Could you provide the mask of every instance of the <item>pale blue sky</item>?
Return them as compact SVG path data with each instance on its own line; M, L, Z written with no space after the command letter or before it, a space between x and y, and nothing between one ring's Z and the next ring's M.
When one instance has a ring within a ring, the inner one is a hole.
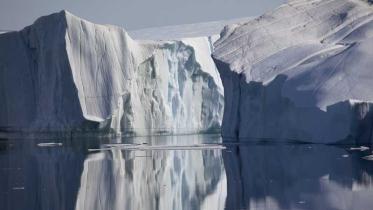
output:
M18 30L32 23L37 17L59 11L65 9L76 15L96 23L119 25L129 30L159 26L192 23L236 18L259 15L265 11L269 10L276 7L287 0L0 0L0 30Z

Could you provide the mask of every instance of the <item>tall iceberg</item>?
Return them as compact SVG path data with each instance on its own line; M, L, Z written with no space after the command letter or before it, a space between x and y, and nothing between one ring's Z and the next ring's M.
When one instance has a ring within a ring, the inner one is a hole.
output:
M212 43L208 37L191 38L172 41L147 41L133 40L123 29L114 26L98 25L81 19L65 11L39 18L35 23L19 32L11 32L0 35L0 96L2 100L0 104L0 129L2 133L17 132L62 132L73 133L97 131L105 133L112 132L131 135L168 134L183 134L215 131L220 129L223 107L223 90L219 74L211 57Z
M284 141L300 141L320 143L338 143L347 142L364 143L373 142L373 9L369 3L359 0L292 0L276 9L246 23L233 25L225 28L221 33L221 37L215 44L214 58L219 70L223 82L225 95L225 108L222 129L223 137L242 140L277 139Z

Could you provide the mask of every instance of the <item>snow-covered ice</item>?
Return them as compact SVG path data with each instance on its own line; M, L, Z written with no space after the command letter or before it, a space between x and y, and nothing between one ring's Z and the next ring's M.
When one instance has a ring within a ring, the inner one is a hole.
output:
M92 131L121 133L128 135L171 134L184 134L216 131L220 129L223 110L223 88L218 72L211 57L213 47L211 37L200 37L161 41L147 41L133 40L124 29L114 26L94 24L79 18L65 11L39 18L35 23L19 32L11 32L0 35L0 95L2 99L0 106L0 127L2 131L43 132L88 132Z
M225 28L221 33L221 37L215 44L215 50L213 55L221 75L225 91L225 108L222 129L223 136L229 138L238 138L242 140L265 139L280 139L284 141L298 140L302 141L322 143L351 142L365 143L373 141L373 102L373 11L372 6L361 0L292 0L276 9L244 24L236 24Z

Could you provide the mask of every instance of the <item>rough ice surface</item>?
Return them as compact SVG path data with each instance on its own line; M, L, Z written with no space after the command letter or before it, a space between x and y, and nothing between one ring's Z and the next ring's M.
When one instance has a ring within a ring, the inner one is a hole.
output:
M221 32L221 37L215 44L214 58L220 72L225 91L225 107L222 131L224 137L245 140L272 139L279 139L286 141L296 140L320 143L329 143L344 142L352 140L359 143L371 142L373 138L373 102L373 8L364 1L356 0L293 0L272 11L244 24L238 24L227 27Z
M0 96L3 100L0 104L0 129L6 132L85 132L96 131L105 133L112 132L133 135L168 134L182 134L208 132L219 130L223 111L223 90L220 78L214 63L210 56L212 49L212 39L208 37L187 38L174 41L146 41L134 40L120 27L94 24L79 18L63 10L62 12L39 18L35 23L19 32L11 32L0 35Z

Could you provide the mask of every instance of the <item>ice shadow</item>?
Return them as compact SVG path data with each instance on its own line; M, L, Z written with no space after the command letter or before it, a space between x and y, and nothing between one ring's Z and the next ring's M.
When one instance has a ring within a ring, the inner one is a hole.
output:
M232 122L223 122L222 134L225 139L237 139L245 141L259 141L263 140L270 141L274 139L285 142L307 142L329 144L346 144L369 145L373 144L373 104L368 102L362 102L347 100L338 102L328 106L323 110L316 106L317 102L316 97L311 90L298 90L293 89L297 85L290 85L287 76L280 74L267 84L252 81L247 83L241 75L239 84L235 91L236 97L226 97L226 107L224 119ZM296 98L298 105L294 102L292 97ZM294 96L290 97L284 94L284 92ZM236 115L236 117L228 116L226 115ZM228 100L235 100L231 106L232 102Z

